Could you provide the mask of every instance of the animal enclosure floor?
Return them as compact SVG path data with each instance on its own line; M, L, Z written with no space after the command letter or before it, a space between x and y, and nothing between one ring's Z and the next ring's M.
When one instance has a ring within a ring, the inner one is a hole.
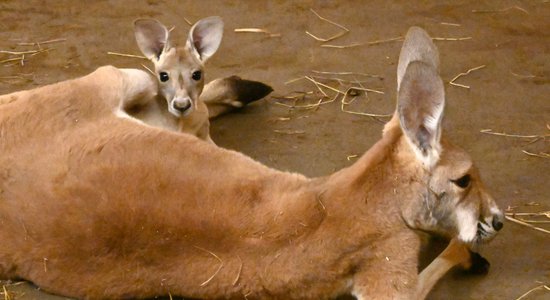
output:
M141 64L152 66L146 59L107 54L111 52L140 55L133 33L132 20L145 17L156 18L173 29L182 44L190 27L186 21L194 22L204 17L218 15L225 20L225 33L220 50L207 62L206 73L207 80L234 74L269 84L275 89L271 96L242 110L212 121L211 138L220 146L240 151L274 168L303 173L309 176L323 176L350 164L379 139L385 116L372 117L354 112L382 115L392 113L395 107L396 70L402 37L410 26L417 25L426 29L435 40L441 54L441 75L446 84L447 107L443 133L470 153L479 168L487 187L505 212L550 212L550 3L544 0L522 1L435 1L431 3L412 1L164 1L15 1L0 1L0 50L9 51L0 53L0 94L31 88L84 75L103 65L142 68ZM542 232L508 221L500 234L480 251L492 264L487 276L473 276L453 271L436 286L428 299L516 299L537 286L550 285L550 234ZM37 290L29 284L6 285L10 299L62 299ZM550 291L541 288L526 295L524 299L550 299ZM356 87L382 92L355 90L348 93L342 105L342 94L335 98L336 89L344 93L352 84ZM348 32L317 17L314 12L347 28ZM333 40L322 43L306 33L325 39L344 34ZM258 28L267 32L234 32L243 29ZM531 223L536 226L550 230L550 223ZM318 87L304 76L331 87ZM452 81L458 85L448 84L460 73L468 73ZM538 216L538 221L550 221L548 217Z

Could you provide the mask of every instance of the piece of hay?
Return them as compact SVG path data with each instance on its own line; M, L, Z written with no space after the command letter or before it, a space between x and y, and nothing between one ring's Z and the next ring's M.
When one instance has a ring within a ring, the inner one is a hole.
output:
M24 55L20 56L22 57L11 58L0 61L0 63L5 63L7 62L24 60Z
M18 43L18 45L23 46L37 46L41 49L41 45L54 43L63 42L67 40L66 38L56 38L58 39L54 39L38 42L24 42Z
M455 82L457 79L463 76L465 76L469 74L473 71L481 69L487 66L485 65L480 65L482 66L475 67L470 69L465 72L459 74L449 81L449 84L456 86L461 87L468 89L470 89L470 86L468 86L456 83Z
M275 132L281 134L294 135L299 134L303 134L306 132L302 130L272 130Z
M542 138L549 137L550 135L527 135L509 134L501 132L493 132L492 129L484 129L480 130L481 133L499 136L509 137L520 138L527 138L531 139L536 138Z
M528 227L537 231L538 231L550 234L550 231L543 228L538 227L523 221L517 219L507 214L505 216L506 219L515 223L521 225Z
M108 51L110 52L107 52L108 55L112 55L126 57L135 58L144 59L148 59L145 56L129 54L114 52Z
M352 154L354 155L349 155L345 158L349 161L353 158L357 158L359 156L356 154Z
M528 295L533 292L537 290L546 289L548 291L550 291L550 285L544 285L544 284L533 288L521 295L520 297L516 298L516 300L520 300L525 298Z
M519 74L515 73L512 71L510 71L511 74L517 77L524 79L537 78L537 76L535 75L530 74L526 75Z
M403 41L403 36L398 36L400 37L397 37L386 39L372 41L368 42L358 43L354 43L346 45L335 45L327 44L321 45L321 47L334 48L340 49L351 48L361 46L370 45L368 46L397 41Z
M343 36L349 32L350 30L342 25L327 19L321 16L316 12L312 9L310 9L311 12L315 14L318 18L335 26L339 27L342 31L330 37L326 38L321 38L307 31L304 32L316 40L322 42L328 42L336 39Z
M31 54L39 52L41 50L36 50L20 51L16 51L0 50L0 53L5 54L16 55Z
M472 39L472 37L432 37L432 40L435 41L459 41L468 40Z
M220 262L220 264L218 268L207 280L200 284L201 287L207 285L220 271L223 268L224 264L222 260L214 253L208 250L201 247L195 246L194 247L196 248L210 254Z
M369 77L378 78L383 78L382 76L378 75L364 73L352 72L335 72L325 71L311 70L312 73L322 74L329 75L353 75Z
M462 24L454 23L444 22L440 22L441 25L450 26L460 27L461 25Z
M11 300L11 297L7 290L5 285L3 285L2 288L3 290L4 300Z
M389 117L393 115L394 114L378 114L372 113L362 112L347 110L345 106L350 104L354 101L356 97L354 97L348 102L345 101L348 95L348 91L351 89L366 90L374 91L378 93L384 94L383 92L374 90L367 89L356 87L350 87L346 92L342 98L341 101L341 111L346 113L365 116L374 117Z
M472 10L473 13L499 13L508 11L514 9L518 10L527 14L529 14L530 13L526 10L518 6L512 6L503 9L495 10Z
M144 68L150 73L154 76L156 77L157 75L148 67L143 64L140 65Z
M238 257L241 263L236 277L233 282L233 286L235 286L238 282L240 278L243 266L243 264L242 260L239 255Z
M536 153L529 152L525 150L520 150L525 154L531 156L537 157L550 159L550 154L544 152Z
M345 93L337 89L327 85L319 82L312 78L313 77L305 76L306 79L312 82L321 90L319 86L322 86L331 90L337 93L341 94L345 94ZM324 92L323 93L324 95L328 97Z
M233 32L240 33L262 33L267 35L270 37L279 37L282 35L279 33L273 33L266 29L256 28L237 28L233 30L235 31Z
M526 219L526 217L534 218L541 217L546 217L546 219L550 219L550 211L545 211L543 212L528 213L524 213L508 212L504 215L509 216L516 219L517 220L527 223L550 223L550 220L542 220Z

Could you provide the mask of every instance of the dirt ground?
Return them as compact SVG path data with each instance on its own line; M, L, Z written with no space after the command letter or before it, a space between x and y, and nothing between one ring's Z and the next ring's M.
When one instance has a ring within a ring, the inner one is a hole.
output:
M132 21L140 17L156 18L172 27L182 43L190 27L185 20L194 22L203 17L217 15L225 20L225 33L221 48L207 64L207 79L235 74L270 84L274 89L272 96L288 96L297 91L310 92L304 100L283 100L270 97L240 111L212 121L212 138L220 146L240 151L272 167L317 176L325 175L350 164L380 137L384 117L376 118L348 113L342 110L340 99L313 109L290 108L276 103L303 105L317 102L322 95L312 83L304 79L287 82L308 75L332 77L361 82L364 87L381 91L368 93L368 100L363 94L343 109L380 114L392 113L395 105L396 69L401 42L386 40L402 36L411 25L420 25L433 36L446 39L435 41L441 53L441 77L447 82L460 73L479 66L484 66L455 81L470 88L446 84L447 102L444 134L469 151L482 173L485 183L502 208L514 212L550 212L550 4L547 0L517 1L421 1L188 1L4 1L0 3L0 50L8 51L49 50L23 54L0 53L0 94L31 88L83 75L103 65L141 68L141 64L151 65L142 59L108 55L109 51L132 54L140 54L134 39ZM543 284L550 285L550 235L507 221L501 235L480 251L492 264L487 276L468 276L453 271L438 284L428 299L517 299L531 289ZM46 294L27 284L7 285L11 299L61 299ZM350 29L346 36L324 43L315 40L305 32L326 38L338 33L340 29L318 18L311 10ZM550 299L550 292L539 288L522 299ZM371 42L379 39L381 43L341 49L321 46ZM311 70L375 74L379 76L319 74ZM237 28L264 28L273 34L233 32ZM349 83L317 79L333 87L344 91ZM481 133L485 130L537 137L509 137ZM549 223L533 223L550 230ZM19 44L52 41L36 45ZM335 92L325 88L331 98Z

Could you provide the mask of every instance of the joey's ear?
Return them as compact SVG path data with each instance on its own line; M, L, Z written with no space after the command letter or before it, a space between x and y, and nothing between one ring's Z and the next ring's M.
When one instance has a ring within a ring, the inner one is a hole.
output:
M412 61L408 66L403 77L401 84L401 88L398 92L398 112L401 126L407 138L417 157L427 169L431 168L438 162L441 151L440 139L441 133L441 123L444 107L445 98L443 83L437 72L431 65L418 61Z
M428 34L422 29L418 27L411 27L407 33L400 53L397 71L397 90L400 91L401 82L402 80L408 65L413 61L421 61L431 66L437 72L439 72L439 53Z
M134 22L134 31L136 40L139 47L143 54L150 60L158 59L163 51L169 47L168 43L169 33L166 27L158 21L153 19L139 19Z
M221 42L223 34L223 29L224 25L222 19L219 17L209 17L200 20L191 28L187 42L187 47L191 50L195 52L199 59L203 63L216 52Z

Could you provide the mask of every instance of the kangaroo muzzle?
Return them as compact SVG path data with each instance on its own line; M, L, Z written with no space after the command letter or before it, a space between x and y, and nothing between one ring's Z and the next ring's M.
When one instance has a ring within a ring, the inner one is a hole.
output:
M193 104L192 100L188 97L184 98L176 98L172 100L168 108L170 112L171 113L177 117L185 116L189 114L192 110L193 106Z

